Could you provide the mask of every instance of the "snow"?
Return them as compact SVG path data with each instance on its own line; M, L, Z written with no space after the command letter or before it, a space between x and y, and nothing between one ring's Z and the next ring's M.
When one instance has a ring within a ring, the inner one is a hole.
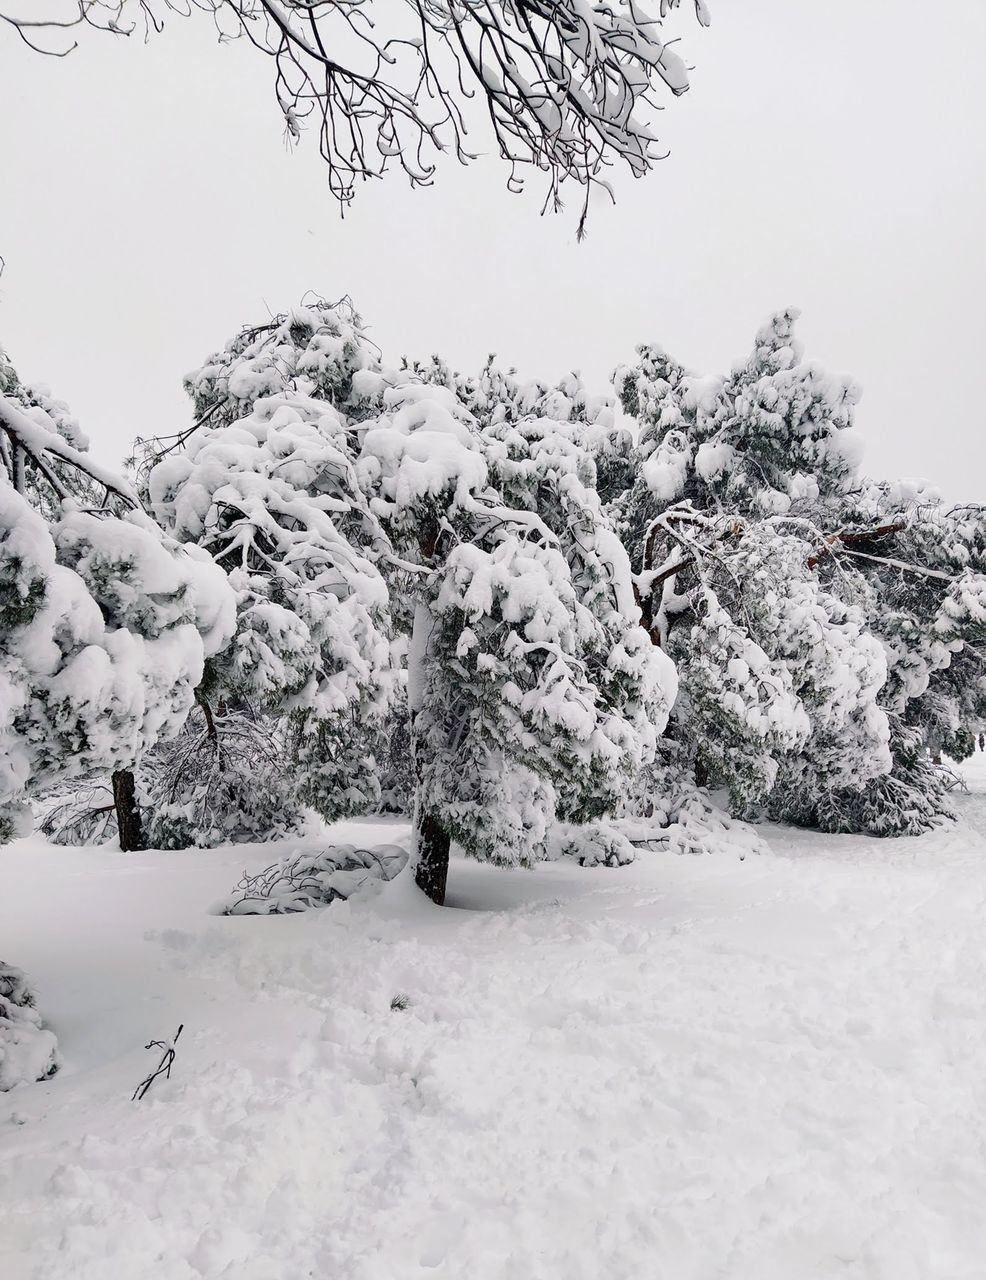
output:
M5 954L27 969L66 1063L54 1080L0 1095L0 1274L7 1280L155 1280L450 1277L474 1280L586 1280L667 1276L680 1280L979 1280L986 1254L986 942L986 763L975 756L958 826L916 839L878 841L765 828L771 852L741 861L730 848L702 859L647 852L622 869L581 868L566 860L511 872L454 860L448 908L433 908L402 876L369 898L287 918L216 918L206 907L272 858L271 845L170 854L53 848L32 837L5 849L0 929ZM172 1036L185 1023L170 1081L158 1080L140 1104L130 1094L161 1057L143 1044ZM333 841L402 843L406 827L365 821L336 825Z

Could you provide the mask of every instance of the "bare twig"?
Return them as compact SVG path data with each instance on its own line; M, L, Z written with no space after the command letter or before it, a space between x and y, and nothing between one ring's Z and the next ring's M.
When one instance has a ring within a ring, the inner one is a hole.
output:
M159 1048L163 1053L158 1067L147 1076L137 1087L132 1096L132 1100L142 1100L155 1080L164 1073L166 1079L170 1079L171 1067L175 1058L175 1047L183 1029L183 1024L180 1024L171 1042L162 1040L154 1040L145 1045L146 1049Z

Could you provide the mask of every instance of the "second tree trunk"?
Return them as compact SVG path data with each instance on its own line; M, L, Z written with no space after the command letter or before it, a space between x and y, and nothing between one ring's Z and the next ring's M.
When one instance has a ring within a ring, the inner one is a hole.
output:
M115 770L112 775L112 791L118 826L121 851L134 851L142 848L142 832L140 811L136 801L134 773L129 770Z

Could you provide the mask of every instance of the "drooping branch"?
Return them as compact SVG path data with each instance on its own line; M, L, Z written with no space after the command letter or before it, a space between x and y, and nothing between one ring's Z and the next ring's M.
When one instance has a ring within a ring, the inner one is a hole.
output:
M846 554L862 559L895 568L903 572L950 583L957 581L956 577L943 571L912 564L894 558L878 556L847 548Z
M746 526L739 520L717 521L686 507L672 509L653 520L644 539L643 571L634 580L635 599L641 610L642 624L656 644L660 645L660 633L655 618L654 601L663 585L687 569L695 567L704 555L722 563L735 552L717 552L709 545L687 536L673 526L684 524L696 524L715 531L716 540L738 537ZM955 576L944 571L910 563L897 558L880 556L860 550L860 546L904 531L908 526L906 521L900 520L867 529L843 530L821 537L821 547L805 560L807 567L814 569L825 558L839 553L894 568L903 572L948 583L956 581ZM685 550L656 568L650 568L657 536L661 532L671 535Z
M9 438L13 472L11 479L18 492L23 492L25 463L29 463L51 484L59 498L67 496L67 490L50 465L54 460L72 467L82 475L102 486L128 508L139 509L140 501L126 481L85 453L72 447L52 426L47 426L30 416L12 399L0 395L0 430Z

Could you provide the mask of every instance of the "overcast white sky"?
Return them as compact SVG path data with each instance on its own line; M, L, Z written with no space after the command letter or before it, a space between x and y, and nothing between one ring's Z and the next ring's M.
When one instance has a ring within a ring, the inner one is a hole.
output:
M266 62L246 48L216 47L205 25L178 21L148 45L92 34L69 59L42 60L0 31L0 117L4 121L0 205L0 337L25 378L45 381L72 406L102 456L118 459L134 435L173 431L189 420L179 378L243 324L292 304L310 287L330 297L350 292L389 359L438 351L461 369L475 368L490 350L527 373L553 378L574 367L597 384L644 339L658 341L698 371L720 370L747 351L758 323L776 307L799 305L809 355L863 383L859 421L872 474L930 477L954 500L986 499L986 447L981 370L986 343L986 75L986 2L970 0L712 0L713 27L686 29L693 88L662 117L672 155L643 183L618 175L618 206L596 208L586 244L575 244L575 213L540 219L538 187L525 199L507 194L500 165L487 159L464 171L448 161L434 190L409 192L399 179L364 190L341 222L313 145L286 154Z

